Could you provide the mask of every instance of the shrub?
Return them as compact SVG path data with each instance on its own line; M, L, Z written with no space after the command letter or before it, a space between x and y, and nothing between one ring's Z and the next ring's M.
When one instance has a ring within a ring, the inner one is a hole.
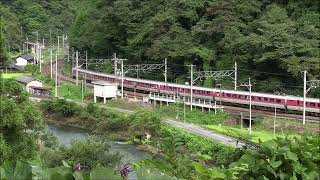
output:
M81 112L82 108L82 107L73 102L70 102L64 99L58 99L56 103L55 110L56 108L56 112L61 112L64 117L70 117L76 114L79 114Z
M284 138L279 138L260 143L258 151L244 150L245 154L236 162L231 165L231 170L236 169L245 166L243 171L238 172L241 179L251 179L257 177L264 177L264 179L320 179L320 170L319 166L320 162L319 146L320 138L320 134L313 136L308 136L304 135L301 139L288 137Z
M49 113L54 113L55 111L55 105L53 101L55 100L43 100L40 105L41 109Z
M83 168L87 170L90 170L95 167L99 165L114 165L118 164L121 158L118 154L114 154L108 153L110 146L108 142L99 137L91 136L83 140L73 141L69 147L63 146L56 150L49 150L45 151L42 155L46 160L46 162L49 167L53 167L61 164L62 160L65 160L68 164L73 165L80 163Z
M150 135L156 136L159 134L161 125L161 121L159 115L154 113L155 112L147 111L137 111L137 112L129 116L130 126L129 128L133 135L143 135L147 133L152 134Z
M93 103L89 103L86 108L86 111L90 114L92 115L96 113L98 108L98 106L97 105Z
M33 76L40 73L39 70L39 66L31 64L29 64L25 66L24 71L28 73L31 73L32 75Z
M172 127L167 126L163 126L161 129L161 134L163 138L162 139L164 140L171 141L170 139L166 139L166 137L173 137L178 138L180 143L183 145L193 153L195 154L199 153L201 154L210 156L210 162L217 166L227 166L229 165L240 158L243 153L239 150L241 149L231 147L200 136Z
M5 160L9 159L9 158L11 155L12 154L11 149L5 140L2 134L0 134L0 164L2 164Z
M98 167L94 169L90 172L86 172L74 170L70 165L63 161L63 166L52 168L44 168L37 166L32 165L28 163L20 161L7 161L0 167L1 175L1 179L9 179L20 180L35 179L58 180L62 179L65 180L75 180L86 179L95 180L108 178L114 180L121 180L119 173L115 173L114 169L110 167Z
M59 145L57 137L52 133L54 132L49 131L48 128L44 130L43 130L40 135L40 139L44 144L45 147L54 148L58 147L58 143Z
M99 132L103 132L107 131L112 132L120 131L124 131L128 130L129 124L128 119L124 117L119 116L117 117L110 118L104 119L99 121L96 126L96 130Z
M199 110L196 109L192 111L191 112L187 106L186 109L186 117L185 121L188 122L196 124L206 125L210 125L215 124L215 125L222 124L227 117L227 114L223 112L217 112L216 115L213 111L209 112L203 112ZM163 106L158 109L158 111L161 115L173 118L175 118L177 114L177 109L176 105L174 106L170 105L168 106ZM179 106L179 114L180 120L184 120L183 117L183 106L182 108L180 104Z
M60 113L62 116L66 117L70 117L74 115L78 114L82 111L82 107L77 104L73 102L68 101L64 99L55 99L51 100L43 101L41 104L42 109L50 113Z

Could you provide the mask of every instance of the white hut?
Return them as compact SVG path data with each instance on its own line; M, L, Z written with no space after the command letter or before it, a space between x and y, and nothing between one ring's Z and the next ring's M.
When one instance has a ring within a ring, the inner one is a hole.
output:
M93 81L92 84L94 84L94 101L96 104L97 98L97 97L101 97L103 98L103 102L106 103L106 99L110 99L118 97L117 96L117 84L113 83L111 83L104 81Z

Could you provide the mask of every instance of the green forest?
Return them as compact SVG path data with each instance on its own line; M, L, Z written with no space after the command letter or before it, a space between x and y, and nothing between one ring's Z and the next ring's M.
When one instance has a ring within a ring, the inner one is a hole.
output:
M20 51L22 42L26 39L35 40L38 32L40 37L45 39L46 43L57 43L57 36L64 34L68 35L69 43L72 47L81 51L88 51L90 57L101 58L110 58L113 53L117 53L119 57L128 58L127 64L162 62L164 58L168 58L169 74L169 82L185 82L189 76L189 68L184 65L195 64L197 72L203 70L207 71L232 69L234 62L238 62L239 76L239 82L247 82L248 78L252 78L254 91L274 93L274 91L294 95L302 95L303 80L302 71L308 70L308 79L320 79L319 40L320 15L319 6L319 1L309 0L198 0L160 0L156 1L148 0L51 0L50 2L37 0L8 0L0 4L1 23L3 35L1 42L6 41L0 46L3 50ZM231 89L233 84L232 80L209 79L197 82L197 84L212 87L223 81L225 88ZM150 73L145 78L162 80L160 73ZM310 95L319 97L319 90L312 90Z

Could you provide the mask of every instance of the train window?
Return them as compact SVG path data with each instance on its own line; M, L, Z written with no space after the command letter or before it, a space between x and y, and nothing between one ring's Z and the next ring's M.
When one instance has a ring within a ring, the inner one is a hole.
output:
M245 99L248 99L248 96L245 96Z
M270 102L274 102L274 99L272 98L270 98Z
M239 95L238 98L242 99L244 97L241 95Z
M311 107L315 107L315 103L312 103L311 101L310 105Z
M236 98L236 95L234 94L231 96L234 98Z
M318 103L318 107L320 108L320 103Z
M268 101L268 98L264 98L264 101Z
M227 94L227 97L231 97L231 95L229 94Z
M261 97L258 97L258 100L261 100Z
M277 103L281 103L281 100L280 99L276 99L276 101Z

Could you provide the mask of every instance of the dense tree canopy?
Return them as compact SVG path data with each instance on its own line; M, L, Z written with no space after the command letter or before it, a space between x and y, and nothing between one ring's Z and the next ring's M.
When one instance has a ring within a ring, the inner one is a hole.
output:
M36 141L37 136L40 131L43 127L43 123L41 115L36 107L26 98L27 96L21 86L15 81L7 80L3 79L0 75L0 119L0 155L1 153L0 164L1 164L6 160L29 160L34 158L38 149L38 145Z
M4 25L4 22L2 16L0 16L0 67L2 67L8 64L8 55L7 50L5 44L6 40L5 42L4 27L5 29Z
M240 80L244 81L248 76L253 77L256 91L263 90L269 92L276 90L285 92L291 89L290 93L301 95L300 85L302 80L301 71L308 70L310 78L319 78L320 65L319 52L319 24L318 2L312 1L288 1L222 0L206 0L202 1L184 0L139 1L119 0L107 1L98 0L88 2L84 1L77 11L75 20L70 32L72 45L82 50L88 50L93 56L111 56L114 51L129 59L129 63L135 63L151 61L160 62L167 57L173 73L171 77L185 76L188 71L184 65L191 63L196 64L198 70L216 70L232 68L234 61L239 63ZM212 86L212 83L207 81L205 84Z
M38 36L41 41L43 37L46 43L53 43L57 41L55 37L60 36L64 33L67 34L69 27L72 23L73 19L73 4L71 0L62 1L56 0L47 1L35 0L10 0L0 3L0 13L7 25L7 30L5 33L8 39L9 45L11 50L18 50L22 48L22 44L27 38L31 41L36 40L38 31Z

